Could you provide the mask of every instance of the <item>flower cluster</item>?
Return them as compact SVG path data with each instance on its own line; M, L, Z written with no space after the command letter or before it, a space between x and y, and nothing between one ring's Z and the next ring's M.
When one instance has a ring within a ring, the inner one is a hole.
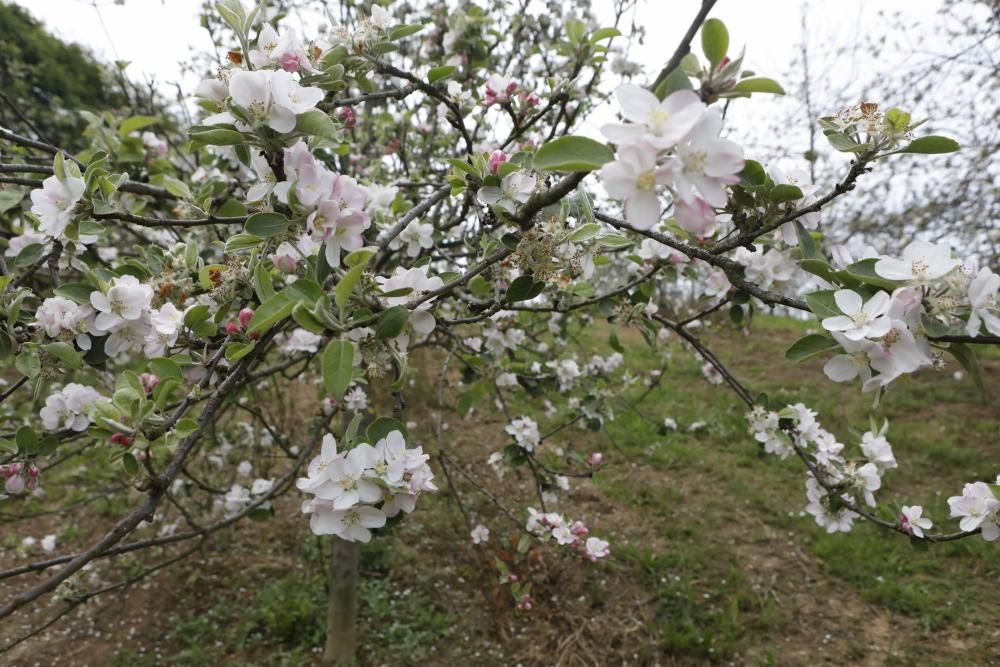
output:
M996 497L1000 489L1000 475L992 486L984 482L965 483L962 495L948 498L948 503L952 517L960 519L959 525L962 530L967 532L980 529L983 538L987 541L993 541L1000 538L1000 498Z
M660 222L661 206L657 185L667 186L674 200L674 214L678 224L693 236L706 237L714 233L716 222L715 208L725 207L728 197L725 187L737 183L744 164L742 149L731 141L719 138L722 127L721 112L707 108L691 90L676 91L661 101L651 92L633 84L624 84L615 91L623 115L630 123L605 125L600 130L608 139L619 144L617 159L601 168L601 179L611 197L625 200L625 217L629 223L639 229L651 229Z
M551 539L561 546L568 546L575 550L586 559L593 561L606 557L610 554L609 542L589 535L589 530L582 521L569 521L559 513L540 513L534 508L527 508L529 516L524 528L530 533L543 540Z
M392 431L373 445L362 443L347 451L338 452L336 441L332 435L324 436L321 453L309 464L308 476L297 480L297 486L302 492L315 496L303 503L302 511L310 515L310 526L315 535L333 534L345 540L367 542L371 539L371 529L384 526L387 518L402 512L413 512L419 494L425 491L435 491L432 472L428 463L429 457L420 446L409 449L401 431Z
M823 369L831 380L842 382L861 377L864 391L871 391L888 385L901 375L932 365L935 361L927 336L945 332L957 322L963 325L970 337L977 337L983 328L995 335L1000 335L1000 310L997 303L1000 277L984 266L975 274L953 256L948 244L914 241L905 248L901 258L883 257L874 262L873 270L882 278L898 284L891 292L877 291L868 299L852 289L840 289L833 294L835 305L841 314L824 318L822 324L845 351L829 360Z
M13 462L5 465L0 465L0 477L5 478L4 490L7 495L17 495L24 492L33 490L37 487L40 473L40 469L32 463Z
M63 428L79 432L85 431L92 421L91 411L96 402L108 400L94 388L76 383L70 383L61 389L49 395L46 399L45 405L39 412L44 427L49 430Z

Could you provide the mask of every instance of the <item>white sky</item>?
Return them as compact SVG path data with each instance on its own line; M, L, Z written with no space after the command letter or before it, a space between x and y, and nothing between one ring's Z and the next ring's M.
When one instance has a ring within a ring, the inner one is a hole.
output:
M723 19L730 31L730 55L746 45L745 67L780 81L790 94L783 100L764 95L733 106L728 131L741 135L744 144L752 153L751 137L754 128L800 104L789 68L799 49L802 12L807 11L811 34L814 30L826 44L853 44L859 33L880 27L880 12L902 11L909 20L931 19L941 0L719 0L711 15ZM42 20L51 32L65 40L84 44L105 61L120 59L131 63L126 71L133 80L154 79L164 85L179 82L189 94L198 82L193 73L181 78L179 63L190 59L193 54L213 49L206 32L198 26L199 0L105 0L14 0ZM635 15L637 24L647 27L644 44L633 43L629 55L631 60L641 63L650 79L665 62L699 8L701 0L641 0ZM892 52L884 53L877 61L864 58L836 60L836 71L819 72L827 89L846 89L836 108L820 110L828 114L858 101L862 93L878 99L877 91L860 91L852 82L872 79L879 72L901 64L902 54L894 60ZM603 23L611 23L612 1L596 0L593 7ZM614 112L604 108L581 132L597 136L596 127ZM792 143L804 144L802 126L798 126ZM790 155L800 155L805 145L786 146ZM306 36L316 35L316 27L298 26ZM701 53L697 36L692 50ZM620 28L627 34L630 28L627 20Z

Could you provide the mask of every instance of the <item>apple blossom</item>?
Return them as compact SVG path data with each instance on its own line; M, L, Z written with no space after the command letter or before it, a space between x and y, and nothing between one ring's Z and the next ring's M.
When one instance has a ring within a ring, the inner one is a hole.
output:
M733 142L719 137L722 126L721 113L711 108L703 114L688 136L687 141L677 146L676 155L668 163L678 197L684 201L691 201L696 198L696 190L707 204L714 207L724 207L728 201L725 186L739 183L739 174L744 166L743 149Z
M694 92L687 90L675 91L661 101L651 92L634 84L624 84L615 89L615 96L621 108L622 115L632 123L624 124L612 123L601 126L601 133L612 142L623 144L644 140L657 150L669 149L675 146L689 134L701 118L706 108Z
M893 280L923 283L941 278L960 265L960 261L953 258L951 249L947 243L938 244L917 240L904 247L902 260L888 257L881 258L874 265L875 272L881 277Z
M1000 276L983 266L968 284L968 298L971 310L966 329L969 336L976 337L982 325L993 335L1000 336L1000 308L998 308L998 290L1000 290Z
M482 524L478 524L470 533L473 544L478 545L488 542L490 533L489 528Z
M673 173L668 167L658 165L655 145L647 141L640 140L635 143L619 146L616 160L606 164L601 168L600 174L602 183L610 196L625 201L624 209L626 221L638 229L647 230L656 226L660 219L661 205L655 186L670 183Z
M924 531L929 529L934 525L930 519L923 516L923 508L920 506L904 506L901 509L899 520L901 529L905 532L920 538L924 538Z
M82 179L67 175L63 180L53 174L42 181L42 188L33 190L30 195L32 202L31 212L37 216L40 222L38 231L48 237L61 239L66 228L72 220L73 210L81 199L85 190L85 184Z
M877 338L887 334L892 325L890 320L885 315L889 309L890 297L886 292L878 292L865 303L857 292L845 289L834 292L834 298L837 306L844 315L824 318L822 322L823 327L830 331L841 332L844 337L852 341L858 341L865 338Z
M509 213L514 213L519 205L528 201L533 193L537 185L537 179L532 175L518 171L507 174L502 180L500 186L482 186L477 193L477 199L484 204L495 204Z

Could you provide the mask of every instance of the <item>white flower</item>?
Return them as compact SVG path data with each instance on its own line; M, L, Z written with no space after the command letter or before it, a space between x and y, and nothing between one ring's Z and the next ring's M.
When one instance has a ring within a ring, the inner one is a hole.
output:
M1000 288L1000 275L995 274L984 266L968 284L968 297L971 310L967 325L968 336L975 337L979 334L981 324L985 324L986 330L995 335L1000 336L1000 317L997 313L998 307L997 299Z
M437 290L444 286L443 280L438 276L428 277L427 272L427 266L407 269L398 266L391 277L387 278L380 276L376 278L380 285L383 292L387 293L410 289L408 293L403 295L384 298L385 303L390 306L402 305L421 299L428 292ZM431 301L425 301L415 308L411 309L410 318L412 327L417 333L426 334L434 330L436 323L434 316L428 311L431 306Z
M270 479L266 479L258 478L253 481L250 492L255 496L263 495L269 493L273 487L274 481Z
M381 30L387 30L393 26L395 22L390 13L382 7L376 4L372 4L370 21L372 25Z
M537 185L537 180L535 176L518 171L507 174L502 180L500 186L482 186L477 193L477 199L484 205L494 204L511 213L515 212L519 204L523 204L529 200Z
M313 333L303 328L296 328L290 333L282 346L282 350L288 353L303 352L310 353L314 353L318 351L319 345L322 341L322 336Z
M95 327L102 332L107 332L121 326L127 321L134 321L139 319L149 307L153 296L153 288L141 282L131 274L114 278L112 286L106 294L98 291L92 292L90 298L91 304L98 313L95 320Z
M867 352L876 348L877 344L866 339L855 341L849 339L838 331L831 334L844 350L846 354L838 354L831 358L824 366L824 372L831 381L838 382L845 382L856 378L860 375L863 382L868 381L872 375Z
M296 479L296 485L299 490L306 492L313 493L329 481L329 466L338 456L336 439L330 434L326 434L322 440L320 454L313 458L307 469L307 477Z
M479 524L470 533L473 543L477 545L488 542L490 531L485 525Z
M70 383L60 390L49 395L46 399L45 405L39 412L44 427L48 430L54 430L61 427L79 432L86 430L91 422L90 411L95 402L108 400L93 388L75 383Z
M676 221L680 227L694 236L700 238L709 237L714 233L716 224L716 211L700 197L693 197L689 202L679 198L674 201L674 213Z
M91 344L88 334L93 327L94 309L88 305L83 305L62 297L56 296L45 299L36 311L36 322L50 338L73 339L82 350L90 350Z
M350 412L355 413L364 411L368 405L367 395L361 386L355 386L346 393L343 399L345 408Z
M933 524L930 519L922 516L924 509L920 506L904 506L901 508L900 521L900 526L904 532L923 538L925 530L929 530Z
M790 280L795 273L796 265L792 260L779 250L772 248L764 252L752 252L741 246L735 253L735 260L745 267L745 277L749 280L766 289L777 283L783 283Z
M223 498L223 507L228 515L232 515L237 514L245 508L251 501L250 490L235 483Z
M54 551L56 544L56 535L52 534L48 534L44 536L40 543L42 550L47 553Z
M263 123L280 133L290 132L295 127L295 113L288 108L275 104L272 98L270 83L271 77L274 72L270 70L258 70L252 71L238 70L232 74L229 89L233 102L246 110L251 119L259 123Z
M607 557L610 553L609 542L596 537L588 537L585 543L585 557L592 561L601 558Z
M295 115L304 113L314 108L324 98L325 92L319 88L301 86L288 71L278 70L273 72L270 78L270 87L274 102L279 108L288 110Z
M727 204L726 186L738 183L744 166L743 149L732 141L718 138L722 127L722 117L720 112L714 109L708 109L688 136L688 141L677 146L676 156L671 159L669 165L673 172L673 177L678 197L685 201L693 201L696 190L708 205L719 208Z
M3 254L8 257L16 257L27 247L33 245L42 245L48 248L48 238L44 234L38 233L32 230L28 230L20 235L9 239L8 247Z
M498 479L503 479L505 473L504 462L504 458L502 452L493 452L488 458L487 464L492 468Z
M862 493L868 505L874 507L875 503L873 492L879 489L881 485L881 472L878 466L873 463L867 463L859 467L855 472L855 484Z
M252 473L253 467L250 461L243 460L239 463L237 467L237 475L240 477L248 477Z
M898 464L895 458L890 444L881 432L877 434L871 431L867 431L862 437L861 448L862 452L870 462L874 463L880 471L896 468Z
M31 211L40 219L39 231L49 237L56 238L62 237L64 230L72 219L73 210L82 197L85 190L85 182L81 179L68 175L64 181L53 175L43 180L41 189L34 189L30 195L33 204Z
M315 182L320 189L317 196L322 198L317 201L315 210L307 218L307 227L315 241L325 243L325 256L330 266L339 266L341 250L352 251L361 248L363 244L362 234L371 224L371 217L364 211L367 201L367 192L357 184L356 180L348 176L338 175L330 179L320 178ZM311 181L300 180L296 191L301 195L304 187ZM306 176L314 171L310 168L303 171Z
M890 299L888 294L880 291L865 303L860 295L852 290L843 289L835 292L834 297L837 306L844 315L824 318L821 323L826 330L840 332L849 340L856 341L866 338L878 338L888 333L892 325L891 320L884 315L889 311Z
M406 226L394 242L395 246L398 247L405 244L407 257L415 257L419 255L422 249L429 249L433 247L433 240L434 226L430 223L422 223L415 220Z
M497 387L505 388L518 386L518 382L516 374L509 372L504 372L497 375L495 382Z
M342 510L335 510L329 503L325 503L321 500L309 501L312 506L311 511L310 527L315 534L320 535L333 534L347 541L369 542L372 536L370 529L384 526L386 522L386 515L380 510L370 506L363 506Z
M601 181L610 196L614 198L624 200L624 210L626 221L637 229L646 230L653 228L660 221L661 205L655 186L671 182L671 170L667 167L657 165L657 151L653 144L646 141L639 141L635 143L619 146L616 160L603 166L600 173Z
M317 499L331 501L333 510L343 510L362 503L373 503L382 499L382 490L375 482L367 478L366 474L374 467L376 456L374 448L365 442L348 451L346 456L335 458L326 469L328 481L314 491Z
M952 518L960 518L960 529L967 532L981 528L984 539L988 541L996 540L1000 535L1000 526L996 524L997 513L1000 508L1000 501L994 495L989 485L984 482L966 483L961 496L949 497L948 502Z
M280 37L270 24L265 24L261 29L257 42L258 49L251 50L249 54L250 62L258 69L265 68L274 62L287 72L296 72L302 67L307 67L309 62L307 54L294 29L288 28Z
M158 309L150 311L150 324L155 331L168 336L177 333L183 324L185 312L176 308L173 303L167 302Z
M912 242L903 249L903 260L885 257L877 261L874 266L875 272L880 276L891 280L906 281L912 281L923 283L938 279L949 273L960 264L959 260L952 258L951 249L947 243L936 244L918 240Z
M559 382L561 392L565 392L571 390L576 383L577 378L579 378L581 374L579 367L576 361L572 359L566 359L566 360L546 362L546 366L555 370L556 375Z
M525 416L515 419L504 429L507 433L513 436L517 444L528 452L532 451L540 444L541 438L537 423L529 417Z
M601 127L602 134L611 141L620 144L632 143L640 139L646 140L656 149L660 150L672 148L686 137L698 122L706 108L694 92L687 90L676 91L661 101L652 92L633 84L622 84L614 92L621 108L622 114L631 124L607 124Z
M663 421L663 428L668 431L672 432L678 430L678 425L676 421L672 418L667 417Z

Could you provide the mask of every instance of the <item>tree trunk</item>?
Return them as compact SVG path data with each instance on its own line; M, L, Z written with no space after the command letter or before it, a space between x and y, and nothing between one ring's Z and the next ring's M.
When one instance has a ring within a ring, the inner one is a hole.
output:
M359 544L333 537L327 621L327 636L322 662L323 667L337 667L355 664L355 654L357 642L356 634L358 566L359 562Z

